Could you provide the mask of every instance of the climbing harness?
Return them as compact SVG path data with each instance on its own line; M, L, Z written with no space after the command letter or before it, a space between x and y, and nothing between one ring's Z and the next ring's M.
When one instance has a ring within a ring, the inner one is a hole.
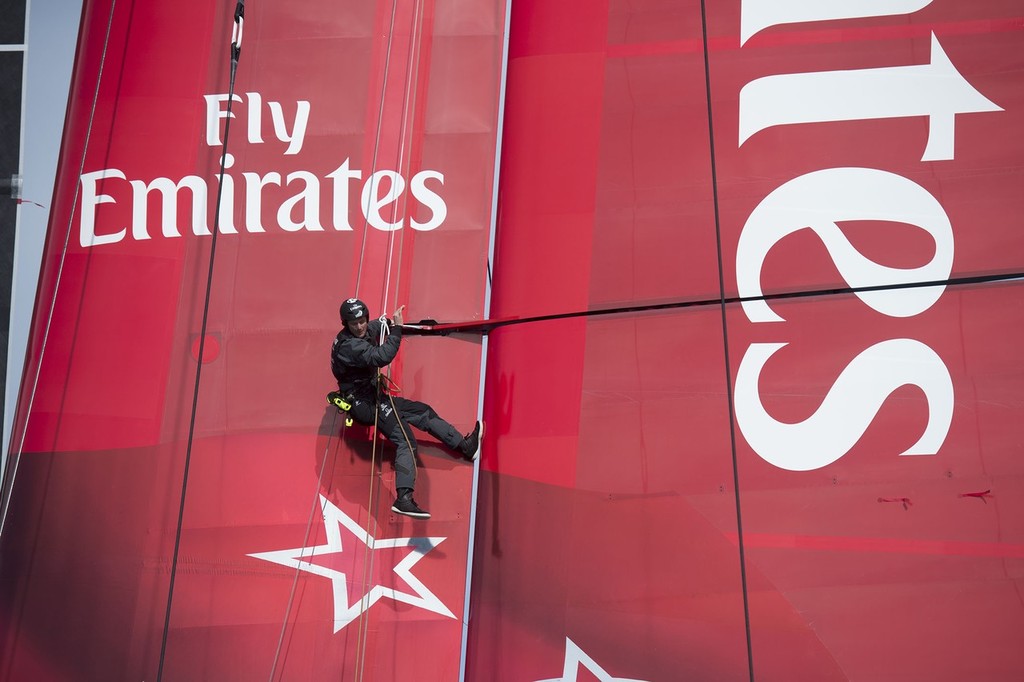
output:
M354 419L351 415L351 410L356 401L355 395L349 394L344 395L339 391L332 391L327 394L327 402L346 414L345 426L350 428L354 426ZM389 376L383 373L378 372L374 379L374 385L378 386L378 397L381 392L390 397L397 393L402 393L399 385ZM394 408L393 399L391 399L392 407ZM384 388L380 388L382 384Z

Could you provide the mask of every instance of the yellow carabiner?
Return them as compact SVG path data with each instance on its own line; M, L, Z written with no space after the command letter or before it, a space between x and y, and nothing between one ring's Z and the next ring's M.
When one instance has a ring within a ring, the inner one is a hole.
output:
M338 409L347 413L351 410L352 404L348 402L337 392L332 392L328 394L328 400L331 404L335 405ZM345 423L346 427L351 427L353 424L353 420L351 416L347 416Z

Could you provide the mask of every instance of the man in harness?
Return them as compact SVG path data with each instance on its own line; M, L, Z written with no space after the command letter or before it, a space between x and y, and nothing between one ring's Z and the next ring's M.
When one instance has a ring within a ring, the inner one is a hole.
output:
M397 497L391 509L397 513L417 518L429 518L430 514L419 507L413 498L415 484L417 443L410 426L414 426L429 433L468 460L475 461L479 453L480 421L470 433L463 435L425 403L389 395L378 371L392 362L396 356L401 343L404 306L395 311L389 333L381 343L380 337L382 321L369 319L369 311L364 302L351 297L340 305L340 316L344 326L334 341L331 356L331 367L340 391L328 394L328 401L347 411L350 416L362 424L375 425L396 447L395 462Z

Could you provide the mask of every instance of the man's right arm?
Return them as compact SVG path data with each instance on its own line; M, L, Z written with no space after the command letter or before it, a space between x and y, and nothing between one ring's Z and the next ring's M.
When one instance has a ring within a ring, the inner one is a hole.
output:
M345 339L339 346L338 355L343 364L355 367L383 367L391 363L396 356L400 346L401 338L401 327L394 327L381 346L374 345L369 340L350 337Z

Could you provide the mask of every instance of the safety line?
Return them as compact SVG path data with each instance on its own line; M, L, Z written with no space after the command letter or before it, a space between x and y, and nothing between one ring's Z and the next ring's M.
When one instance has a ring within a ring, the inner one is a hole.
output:
M379 437L381 392L380 379L381 375L379 371L375 380L374 411L374 421L371 433L372 442L370 471L367 502L367 517L364 529L368 536L376 538L376 519L380 496L375 494L380 491L381 483L377 460ZM357 624L356 647L356 681L362 680L365 665L366 645L369 630L368 625L369 591L364 591L361 600L361 606ZM367 585L372 574L375 557L373 548L368 547L362 563L362 586ZM382 319L378 346L382 346L388 333L386 322Z
M388 77L390 70L398 0L392 0L392 6L378 108L373 152L370 169L370 189L372 196L376 195L376 172L382 134L384 106L388 87ZM376 529L374 525L379 497L375 493L380 486L378 472L378 459L379 387L378 387L374 405L374 422L371 434L372 442L367 503L367 517L364 529L368 535L375 536L369 532ZM366 601L361 604L357 627L355 671L357 682L362 680L365 664L368 630ZM361 248L356 280L356 296L359 292L367 242L369 214L368 205L361 210L364 216ZM373 550L368 548L362 563L364 586L372 566ZM381 304L382 318L386 309L386 290ZM383 329L378 343L383 343L384 333ZM369 595L364 593L360 600L366 600ZM391 266L386 263L386 271Z
M377 169L377 162L380 146L383 122L384 102L387 90L388 76L390 69L391 50L393 42L395 20L398 0L393 0L391 17L385 54L384 70L383 70L375 131L374 144L370 167L370 178L372 179ZM355 294L358 298L360 288L363 264L367 240L369 220L367 207L361 207L363 216L363 231L356 277Z
M415 95L420 63L419 53L422 36L422 0L416 0L412 19L410 47L406 68L406 85L403 97L403 107L399 134L400 144L398 154L398 171L404 168L408 171L403 177L412 177L411 166L411 159L405 160L406 153L405 148L411 127L410 118L410 111L414 111ZM399 239L397 259L398 267L395 283L395 300L397 304L401 281L401 266L406 230L402 229ZM389 233L388 267L385 277L385 285L384 300L388 301L388 294L391 278L391 266L394 256L393 249L396 230ZM399 212L400 201L396 200L392 205L392 225L396 222L395 217L403 220L408 211ZM401 202L407 207L409 202L403 198ZM384 312L388 307L385 302Z
M370 179L375 178L381 142L385 101L388 88L398 0L393 0L387 40L378 109L373 151L370 167ZM376 515L380 497L375 495L375 489L379 488L377 430L379 415L379 398L374 405L375 414L372 435L373 441L369 474L369 487L367 503L366 533L374 529L372 525ZM366 609L361 609L357 629L356 669L357 679L361 679L365 661L365 646L367 633L366 622ZM368 210L363 210L363 232L356 278L355 295L358 296L360 291L367 244L368 226ZM373 551L368 551L363 563L363 571L364 579L372 567ZM390 272L390 252L393 236L389 237L389 249L386 255L386 272ZM382 314L387 308L387 294L386 289L380 302ZM371 191L376 192L376 187L371 184Z
M749 680L754 682L755 677L750 616L750 608L744 544L738 461L736 441L736 424L733 401L733 383L729 347L728 326L725 287L724 262L721 229L712 103L712 96L708 39L706 1L701 0L702 35L710 154L710 169L712 186L720 298L718 303L720 307L726 380L726 392L728 411L730 447L732 466L734 496L738 543L738 553Z
M388 77L390 70L398 0L393 0L382 79L373 151L370 168L370 178L375 178L382 134L384 106L388 85ZM375 490L380 488L377 454L377 428L379 417L379 393L374 406L375 413L373 432L373 442L369 475L366 530L368 534L375 529L372 525L376 517L379 496L375 495ZM365 662L365 647L368 630L366 626L367 609L363 608L360 612L357 634L356 669L357 679L362 679ZM368 211L362 210L364 215L362 240L356 278L355 295L359 295L366 250L368 230ZM394 236L389 234L389 244L385 256L385 288L381 305L382 314L387 308L388 288L390 281L391 260L393 251ZM372 569L373 553L369 549L363 563L363 571L364 579ZM375 192L377 188L371 184L371 191ZM406 81L409 88L409 76Z
M374 422L370 434L372 439L371 458L367 503L367 517L366 524L364 529L369 537L376 538L376 527L374 523L380 498L373 493L380 487L379 476L377 472L377 465L380 391L378 386L375 396L374 413ZM367 614L369 603L369 591L364 591L361 597L360 611L357 624L356 645L356 661L355 666L357 682L362 680L365 665L366 649L366 641L368 634ZM362 585L365 589L371 574L374 549L367 545L362 564Z
M380 385L377 379L374 401L374 421L370 435L372 439L371 458L367 503L367 517L364 529L368 536L376 539L376 527L375 522L380 496L374 494L380 489L380 477L378 473L378 431L380 423ZM361 597L360 611L357 624L355 669L357 682L362 679L365 666L366 650L366 641L368 634L367 612L369 605L369 591L364 591ZM366 586L372 573L372 565L375 551L368 545L362 563L362 586ZM384 331L383 325L379 345L383 345Z
M410 116L419 64L418 52L422 29L422 1L417 0L411 18L410 35L399 137L397 170L402 170L405 157L408 132L411 126ZM380 498L381 479L377 467L378 428L381 399L381 389L379 382L374 406L375 414L373 449L370 474L370 485L366 526L367 533L375 529L376 514ZM392 54L394 30L397 13L397 0L392 5L391 23L380 102L373 160L371 170L375 174L382 131L382 121ZM395 263L395 234L392 230L388 236L388 244L385 255L384 287L380 301L382 315L381 346L387 333L386 312L389 308L392 272ZM368 608L361 608L359 618L357 640L357 680L361 680L364 673L368 627ZM375 557L373 551L368 551L363 563L364 585L372 574ZM404 240L404 230L399 239L398 256L398 274L395 283L395 298L397 302ZM360 280L365 253L366 235L369 230L364 230L357 288ZM392 409L411 450L412 446L392 399ZM402 202L394 201L390 222L395 223ZM385 378L390 381L392 368L389 364ZM375 194L377 189L373 185L370 190ZM364 594L363 599L368 599L368 594Z
M357 630L356 681L360 682L363 678L366 659L366 642L368 635L369 590L365 589L373 575L373 567L375 560L375 548L368 546L363 563L363 593ZM373 459L376 460L376 452L379 440L378 436L380 405L382 401L381 394L387 395L392 409L392 414L398 423L412 456L415 477L416 453L393 399L392 395L386 391L382 390L379 381L375 398L375 418L373 436ZM376 532L370 533L371 525L375 532L376 507L380 499L380 495L374 496L375 489L380 490L380 479L375 467L371 472L371 481L369 495L370 500L367 521L367 534L376 539Z
M216 248L218 241L225 166L232 115L231 113L238 62L240 55L244 21L244 0L237 0L232 28L232 38L229 51L230 61L229 86L216 201L202 319L191 413L183 468L182 483L174 544L171 561L167 601L157 674L157 682L162 680L169 631L178 556L180 549L189 473L198 407L199 395L214 271Z
M5 527L15 480L28 430L28 424L38 387L43 362L52 325L58 292L59 292L72 228L74 214L80 198L81 178L83 174L96 112L116 5L116 0L112 0L110 10L88 121L71 208L68 217L67 229L62 249L43 335L28 402L24 411L24 424L21 431L18 447L10 453L7 469L4 473L2 509L0 513L0 537Z
M392 412L395 416L403 436L410 450L413 454L413 461L414 467L413 471L414 483L417 476L417 469L415 465L416 448L414 447L411 439L406 429L406 425L404 421L400 416L394 401L394 397L391 392L384 390L383 393L387 396L392 408Z
M397 0L394 1L392 9L378 109L373 151L369 171L371 179L376 174L381 137L384 102L387 89L387 78L390 68L391 49L393 41L395 17L397 9ZM372 535L370 525L376 514L376 505L373 492L377 474L377 417L375 408L375 422L373 426L373 441L369 471L369 489L367 507L367 521L366 532ZM367 244L368 224L368 211L363 210L362 237L356 275L354 296L358 297L361 286L361 280ZM271 682L276 671L278 657L287 627L291 606L291 597L285 614L281 634L271 673ZM361 678L364 665L361 638L357 638L356 663L357 676ZM320 492L322 485L323 466L322 466L311 508L315 510L320 504ZM325 464L331 441L335 437L333 423L326 443ZM312 513L307 522L305 533L307 540L311 532L313 518ZM293 577L293 594L301 569L296 567ZM358 626L362 629L365 609L361 609ZM346 427L343 427L342 433L338 437L340 441L345 437ZM366 559L364 558L364 575L366 572ZM368 555L372 557L372 551L368 550Z
M381 140L384 103L386 94L398 0L394 0L391 14L378 108L373 150L369 171L371 180L375 176ZM375 518L376 510L374 499L374 488L377 466L377 407L375 404L375 419L372 433L373 441L369 473L369 486L367 510L367 526L365 530L370 533L371 520ZM368 211L363 210L362 238L356 276L354 296L359 297L367 243L368 227ZM361 679L363 663L363 636L357 636L356 666L357 674ZM361 609L359 620L359 628L362 632L365 609ZM318 486L314 499L318 504L321 484L318 480ZM308 538L312 522L312 516L307 524L306 534ZM286 612L282 633L287 624L288 612ZM295 581L298 577L299 569L295 569ZM366 573L366 559L364 558L364 576ZM333 436L328 436L328 447ZM368 550L368 555L372 555L372 550ZM343 433L339 438L345 437Z

